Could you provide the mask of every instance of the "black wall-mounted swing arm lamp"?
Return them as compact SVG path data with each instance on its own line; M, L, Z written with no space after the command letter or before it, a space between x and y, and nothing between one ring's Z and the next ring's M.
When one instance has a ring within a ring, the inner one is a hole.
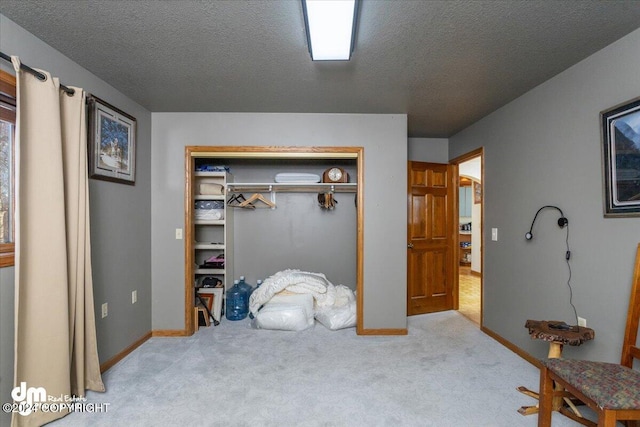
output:
M547 205L540 208L536 213L533 220L529 231L524 235L527 240L533 240L533 227L537 218L541 211L547 208L550 208L558 210L561 216L558 218L557 223L560 228L568 227L569 223L563 212L559 207L551 205ZM566 258L568 261L571 255L569 250L567 247Z
M567 285L569 289L570 296L569 301L574 312L576 323L575 327L563 323L549 326L558 329L572 330L571 329L579 330L577 311L573 302L573 291L571 285L571 277L572 275L570 263L571 253L569 243L569 222L563 212L559 207L551 205L545 205L537 211L532 222L529 230L525 235L526 240L533 240L533 227L538 216L542 210L549 208L557 210L560 214L560 216L556 222L561 229L566 227L566 247L565 258L568 269L568 276Z

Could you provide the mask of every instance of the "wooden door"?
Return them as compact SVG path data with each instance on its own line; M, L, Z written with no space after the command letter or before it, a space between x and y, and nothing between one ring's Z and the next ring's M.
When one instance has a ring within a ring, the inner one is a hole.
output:
M457 306L455 275L457 271L456 263L457 259L456 240L458 223L454 196L457 170L455 165L417 162L409 162L408 173L408 245L407 249L408 271L407 298L407 315L414 315L453 309Z

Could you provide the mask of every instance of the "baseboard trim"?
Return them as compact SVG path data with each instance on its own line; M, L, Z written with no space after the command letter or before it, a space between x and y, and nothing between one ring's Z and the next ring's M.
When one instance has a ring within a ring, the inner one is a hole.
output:
M535 357L530 354L506 339L488 328L482 325L481 331L488 335L492 338L530 363L540 369L542 366L538 358Z
M358 335L407 335L409 330L405 329L358 329L357 332Z
M109 369L141 345L148 340L152 336L152 332L150 331L143 336L132 344L116 355L99 366L102 374Z
M181 337L190 336L188 335L186 330L171 330L165 329L167 330L154 330L151 332L151 336L156 337Z
M470 274L474 276L481 277L482 277L482 273L474 270L470 270Z

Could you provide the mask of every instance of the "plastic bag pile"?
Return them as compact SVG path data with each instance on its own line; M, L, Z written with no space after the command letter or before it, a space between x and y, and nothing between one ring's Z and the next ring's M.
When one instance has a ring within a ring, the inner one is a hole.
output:
M314 319L329 329L336 330L356 326L356 304L354 291L343 285L334 285L321 273L315 273L289 269L281 271L266 279L263 284L252 293L249 302L249 309L254 318L252 325L256 328L298 331L306 329L314 325Z

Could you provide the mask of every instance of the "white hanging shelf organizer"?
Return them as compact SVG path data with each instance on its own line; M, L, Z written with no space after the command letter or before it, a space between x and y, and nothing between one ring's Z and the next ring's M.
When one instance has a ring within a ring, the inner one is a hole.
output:
M316 193L356 193L358 188L357 183L227 183L226 188L227 195L235 193L243 193L247 192L256 193L269 193L271 202L276 205L276 192L281 192Z

